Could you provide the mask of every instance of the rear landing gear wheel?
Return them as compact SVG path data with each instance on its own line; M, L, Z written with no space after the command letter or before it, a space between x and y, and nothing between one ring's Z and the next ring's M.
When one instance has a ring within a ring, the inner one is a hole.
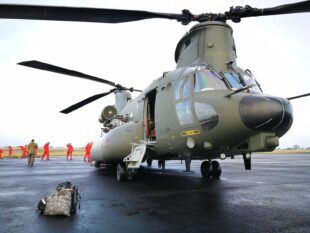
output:
M126 164L124 163L119 163L117 166L117 180L120 181L125 181L127 177L126 166Z

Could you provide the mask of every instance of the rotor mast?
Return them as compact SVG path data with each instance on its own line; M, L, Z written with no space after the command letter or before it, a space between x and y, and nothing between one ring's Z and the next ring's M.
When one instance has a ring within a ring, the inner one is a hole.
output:
M232 28L227 24L222 22L212 21L198 24L191 28L191 30L181 39L176 48L175 55L175 60L177 63L177 68L194 65L209 64L214 64L216 69L223 70L228 70L228 64L236 63L236 50L234 40L232 34Z

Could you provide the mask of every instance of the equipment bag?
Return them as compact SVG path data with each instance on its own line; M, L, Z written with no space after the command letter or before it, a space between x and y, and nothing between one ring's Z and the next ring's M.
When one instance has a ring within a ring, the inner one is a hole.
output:
M81 197L78 191L77 185L72 187L71 182L65 182L57 185L56 192L46 198L44 198L38 203L38 207L37 210L46 215L61 215L70 216L71 213L76 211L80 206L80 201Z

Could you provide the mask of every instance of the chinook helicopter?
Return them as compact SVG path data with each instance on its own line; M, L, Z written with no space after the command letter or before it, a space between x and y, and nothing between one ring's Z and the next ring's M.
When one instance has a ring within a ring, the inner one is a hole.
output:
M126 87L104 79L38 61L30 61L20 62L19 65L73 76L106 84L113 87L110 91L92 96L61 111L67 114L111 93L115 93L115 104L107 106L101 112L99 120L103 127L104 135L92 146L91 157L97 168L103 163L117 163L117 179L121 181L127 179L131 180L135 172L145 160L150 165L153 160L158 160L160 165L164 169L166 160L182 159L186 160L186 170L190 171L190 160L203 160L201 167L202 176L208 178L219 178L221 174L221 166L217 160L238 155L243 156L245 169L251 169L251 156L252 152L273 151L279 144L279 140L291 127L293 120L292 108L290 100L307 96L308 94L286 98L282 98L263 94L260 85L251 72L238 67L236 61L236 50L231 28L225 21L239 22L242 18L258 16L310 12L310 0L271 8L257 9L249 6L241 7L232 7L229 11L218 14L210 13L195 15L185 9L181 14L173 14L142 11L109 9L45 6L0 4L0 18L72 21L110 23L120 23L155 18L176 20L185 25L191 22L198 22L181 39L177 45L175 55L176 69L165 73L151 84L143 91ZM130 98L133 91L142 92L134 99Z

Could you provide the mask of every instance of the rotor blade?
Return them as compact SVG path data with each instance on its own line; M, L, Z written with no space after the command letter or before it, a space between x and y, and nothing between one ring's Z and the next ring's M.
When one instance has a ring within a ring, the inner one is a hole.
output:
M49 64L38 61L33 60L31 61L26 61L18 63L20 65L43 70L58 73L68 75L81 78L90 80L98 82L103 83L116 87L116 84L113 82L96 77L72 70L67 69Z
M310 95L310 93L308 93L306 94L300 95L292 97L286 98L289 100L300 98L305 97Z
M238 6L230 9L230 11L225 13L225 17L227 17L227 19L231 19L234 22L240 22L240 18L259 16L277 15L282 14L301 13L306 12L310 12L310 0L306 1L282 5L270 8L251 8L253 7L247 5L243 7Z
M17 19L44 20L72 21L85 22L110 23L119 23L142 20L154 18L158 18L175 19L181 21L185 20L186 15L182 14L159 13L153 12L133 10L110 9L100 8L70 7L54 6L31 5L12 4L0 4L0 18Z
M100 98L110 94L111 93L112 93L116 90L114 89L113 89L108 92L103 93L92 96L77 103L65 109L60 111L62 113L67 114L78 109Z

